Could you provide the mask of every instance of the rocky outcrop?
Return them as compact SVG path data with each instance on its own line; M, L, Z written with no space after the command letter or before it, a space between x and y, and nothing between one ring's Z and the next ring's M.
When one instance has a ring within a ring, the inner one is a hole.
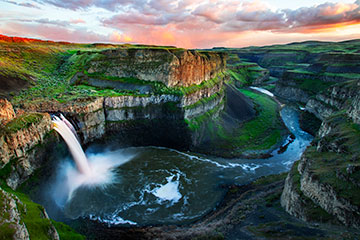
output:
M306 203L302 197L301 196L301 192L299 188L299 182L296 182L296 178L295 175L297 174L299 175L297 171L297 164L294 164L285 181L285 183L281 198L281 205L287 212L296 217L305 221L309 220L306 214Z
M50 131L51 127L51 120L49 114L33 113L28 113L20 116L14 119L3 127L0 132L0 167L4 166L12 159L18 158L16 159L26 158L28 151L43 141L46 134Z
M352 81L336 85L321 93L317 94L315 98L310 100L306 105L306 109L310 112L314 113L318 118L322 119L322 123L313 142L311 147L306 150L300 160L296 170L292 170L287 179L282 197L282 204L289 213L303 219L313 220L307 217L302 208L308 209L307 205L296 205L304 199L308 199L319 208L323 211L332 216L345 225L360 229L360 215L359 200L360 187L358 174L360 161L359 95L360 84L359 81ZM298 186L297 190L293 187L294 181Z
M280 83L277 83L273 92L276 96L286 99L286 100L298 102L305 103L309 100L309 96L310 97L308 93L294 86L284 85Z
M158 119L175 119L182 120L203 114L215 107L220 101L204 103L202 99L207 99L222 92L224 78L221 76L217 76L216 81L212 80L211 84L200 85L189 88L185 94L180 96L168 94L157 95L153 94L149 95L127 95L112 97L80 98L68 103L60 103L56 101L46 101L31 103L22 103L16 107L28 111L34 111L55 113L62 112L65 116L71 120L76 127L84 144L103 137L107 133L115 131L120 132L121 128L115 127L116 124L123 126L123 121L151 120ZM191 105L199 105L195 110ZM186 109L188 107L193 109Z
M204 98L207 98L213 95L214 94L219 93L223 88L224 79L220 78L221 80L217 82L212 86L211 86L200 88L198 90L188 93L180 99L180 106L183 107L185 107L194 104Z
M105 108L110 109L123 108L128 107L126 108L135 107L147 107L145 106L160 104L168 102L177 102L181 101L179 96L171 95L153 95L151 96L142 97L140 96L128 96L110 97L106 97L104 101L104 104Z
M28 205L23 203L18 197L13 194L7 192L0 188L0 209L2 213L0 217L0 237L3 239L26 240L30 239L36 239L37 236L42 239L47 239L60 240L59 235L53 224L51 222L45 209L39 206L36 206L36 209L31 209L32 213L29 213ZM26 223L24 219L28 214L33 214L32 219L28 219L28 221L34 221L33 226L34 229L29 230L29 226L25 226L28 222ZM33 235L29 236L31 232ZM29 204L35 204L34 202Z
M0 125L4 125L6 124L14 118L15 118L15 112L14 112L12 104L5 99L0 99Z
M0 236L4 239L25 240L29 240L29 234L27 229L22 219L21 215L26 209L25 205L14 195L6 192L0 188L0 209L1 213L0 220Z
M266 69L258 71L254 71L256 72L258 76L253 80L253 85L259 85L263 84L267 81L268 81L270 76L270 72Z
M43 112L56 113L61 112L67 117L74 120L73 125L77 127L83 138L84 144L95 139L102 137L105 132L105 117L103 107L104 101L104 97L93 98L80 98L70 102L65 103L61 103L56 101L46 101L26 103L19 104L17 107L26 111L32 111Z
M217 93L212 98L207 101L206 100L200 101L197 103L191 106L187 107L185 107L184 114L184 118L186 119L190 119L198 116L210 111L210 110L214 109L218 106L220 105L220 104L223 100L225 95L224 94L224 90L223 92Z
M306 110L313 113L320 119L324 120L336 112L342 110L346 111L346 114L356 123L360 124L360 98L359 94L360 88L360 81L352 81L344 84L341 84L331 87L322 93L317 94L314 98L308 101L306 106Z
M100 74L107 76L122 78L134 78L146 81L150 81L163 82L167 87L197 85L216 77L217 74L225 69L226 61L226 55L222 53L204 52L192 51L194 50L148 48L144 49L139 48L129 49L120 49L106 50L97 55L97 57L90 61L86 67L88 73L93 75Z
M339 221L347 226L351 226L356 228L360 228L360 208L352 203L347 199L340 196L340 195L330 184L322 183L319 181L317 176L310 171L306 170L302 170L299 165L299 171L302 175L301 180L301 190L303 194L311 199L327 212L337 217Z

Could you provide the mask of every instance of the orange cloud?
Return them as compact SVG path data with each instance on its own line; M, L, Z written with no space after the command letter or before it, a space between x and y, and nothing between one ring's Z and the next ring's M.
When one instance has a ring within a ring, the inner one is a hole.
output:
M359 6L356 4L350 4L338 3L333 6L329 6L322 9L321 14L325 16L331 16L345 13L347 12L356 10Z
M343 29L349 27L359 27L360 30L360 20L356 21L349 22L324 25L318 25L311 28L298 29L300 30L298 32L307 34L318 33L329 33L341 31ZM354 31L354 33L359 33L359 31Z
M138 0L134 1L126 0L112 0L106 1L100 0L65 1L55 0L36 0L40 4L41 2L59 7L64 11L79 11L90 14L86 23L83 19L59 20L54 18L39 19L39 15L27 19L23 18L16 19L8 17L0 24L1 32L15 35L81 42L98 41L121 43L127 42L157 45L175 45L179 47L194 48L208 48L214 46L241 46L255 44L265 44L270 41L277 42L276 35L284 42L286 38L298 41L313 38L343 39L360 36L359 26L360 22L360 0L357 0L350 4L340 2L336 3L328 2L310 7L300 7L296 9L273 9L263 0L210 0L206 1L196 0L179 0L170 2L166 0ZM104 8L95 14L92 7ZM346 30L346 34L341 32L342 30Z
M71 22L69 23L75 24L86 23L85 20L81 19L74 19L69 21Z
M133 40L133 38L125 34L120 34L119 32L115 31L110 35L109 40L112 42L116 42L120 43L127 42L132 42Z

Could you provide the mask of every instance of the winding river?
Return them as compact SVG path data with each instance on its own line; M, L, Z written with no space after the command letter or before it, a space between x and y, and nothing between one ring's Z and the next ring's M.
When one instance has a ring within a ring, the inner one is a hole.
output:
M287 138L287 149L281 153L277 150L273 151L272 157L265 159L225 159L158 147L138 147L119 149L114 146L94 144L87 149L86 154L90 162L97 163L112 158L119 162L113 170L110 182L99 185L81 186L73 190L69 196L63 196L55 191L65 181L64 176L59 172L66 167L74 167L69 158L62 161L56 176L56 181L52 181L49 185L51 198L43 202L51 217L57 220L74 219L81 217L88 218L112 225L123 224L139 225L160 224L185 224L194 221L215 208L222 198L226 190L223 186L229 184L244 184L262 176L288 171L294 161L298 160L305 149L311 142L312 136L301 130L299 126L298 112L293 107L285 106L281 111L281 117L288 128L294 135L296 139Z

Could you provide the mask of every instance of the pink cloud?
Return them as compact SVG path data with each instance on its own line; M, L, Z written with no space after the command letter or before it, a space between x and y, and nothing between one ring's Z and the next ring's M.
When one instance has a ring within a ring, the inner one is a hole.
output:
M344 3L326 3L311 7L306 7L295 9L274 10L261 0L250 1L230 0L209 0L205 2L200 0L179 0L170 2L166 0L123 0L119 1L89 0L67 1L53 0L36 0L39 5L43 4L52 5L72 11L79 11L84 12L91 7L100 7L113 12L99 20L99 24L102 29L106 29L106 34L100 34L93 30L94 23L89 24L82 19L73 19L69 21L62 21L51 19L9 20L9 22L1 24L3 33L10 33L18 35L48 39L82 42L107 41L119 43L128 42L147 44L173 45L190 48L218 46L229 44L233 46L236 42L243 44L242 36L284 36L288 34L289 38L299 33L304 38L313 38L317 34L325 32L331 37L336 29L360 23L360 0L350 4ZM260 42L259 38L249 43Z
M80 19L74 19L70 20L70 23L75 24L79 24L86 23L85 20L78 18Z
M24 24L16 23L7 23L0 31L3 34L17 36L24 36L42 39L47 40L61 41L78 42L95 42L108 41L108 37L103 35L98 34L84 30L70 30L64 27L40 24L34 24L22 23Z

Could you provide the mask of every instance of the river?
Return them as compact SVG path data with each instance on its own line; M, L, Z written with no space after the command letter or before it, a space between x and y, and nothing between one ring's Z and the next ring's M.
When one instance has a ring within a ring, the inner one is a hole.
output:
M295 137L294 140L289 137L286 141L288 145L285 151L279 154L278 149L272 152L272 157L265 159L226 159L159 147L137 147L118 149L114 146L93 144L86 151L89 161L103 163L107 158L115 159L119 162L112 171L113 175L110 182L103 184L78 187L71 192L71 196L59 197L58 190L63 188L64 176L60 174L58 169L56 181L50 181L46 189L51 189L50 195L52 197L40 202L46 207L50 216L56 220L73 219L84 217L112 225L123 224L138 225L163 224L186 224L198 219L216 207L223 197L226 191L224 187L230 184L246 184L261 176L280 173L289 170L293 162L299 159L301 155L312 140L312 136L300 129L298 113L293 107L285 106L281 111L281 116L285 124ZM64 165L72 167L71 159L66 159L60 162L59 169L64 169Z

